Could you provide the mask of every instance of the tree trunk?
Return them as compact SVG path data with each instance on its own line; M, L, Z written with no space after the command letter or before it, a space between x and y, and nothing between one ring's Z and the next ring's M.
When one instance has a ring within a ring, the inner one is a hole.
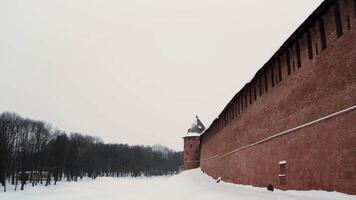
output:
M51 177L51 175L49 171L48 174L45 186L46 186L50 185Z

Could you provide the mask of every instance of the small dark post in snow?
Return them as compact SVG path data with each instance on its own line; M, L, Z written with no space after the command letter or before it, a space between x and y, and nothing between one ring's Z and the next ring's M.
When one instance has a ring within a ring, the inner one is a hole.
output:
M26 173L23 171L22 171L19 178L21 182L21 190L24 190L24 185L26 184L27 178L28 178Z
M274 186L272 184L268 184L267 186L267 190L273 192L274 190Z

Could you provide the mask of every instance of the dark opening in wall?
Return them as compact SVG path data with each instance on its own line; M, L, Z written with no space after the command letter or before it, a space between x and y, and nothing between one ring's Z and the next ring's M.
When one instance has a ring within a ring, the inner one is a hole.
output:
M283 81L282 80L282 72L280 59L278 57L277 61L278 67L278 74L279 82Z
M315 42L316 55L320 54L319 53L318 46L317 42Z
M334 6L334 12L335 20L336 30L337 36L338 38L342 36L343 32L342 27L341 16L340 11L340 7L338 3L337 2Z
M236 100L234 100L233 105L233 120L237 115L237 104Z
M225 113L223 114L224 122L224 128L227 124L227 118Z
M354 17L356 17L356 0L353 1L354 9Z
M241 107L241 113L244 109L244 108L243 104L244 106L243 102L244 103L242 94L239 98L240 100L240 107L241 105L240 109Z
M223 126L222 115L220 119L220 115L219 117L219 122L218 120L219 124L219 130L221 130Z
M264 73L265 85L264 83L265 87L265 90L267 93L268 89L268 83L267 72L265 69Z
M235 105L234 101L233 101L230 107L231 110L230 111L231 118L230 116L231 119L230 122L233 121L233 120L235 116Z
M259 95L262 96L262 83L261 78L263 77L259 76L258 80L259 84Z
M248 88L249 96L249 103L252 104L252 91L253 93L252 87L253 87L252 83L251 83Z
M234 102L230 108L230 122L233 121L235 113L235 111L234 106L235 108L234 104Z
M240 102L238 98L237 105L237 114L240 114Z
M297 67L300 68L301 66L301 62L300 49L299 42L297 39L296 44L296 51L297 63Z
M227 116L228 122L229 124L232 120L232 113L231 104L227 109Z
M256 80L253 85L254 95L254 100L258 99L257 98L256 85L257 85L256 82Z
M244 93L245 97L245 107L246 109L248 105L247 101L248 103L247 98L247 88Z
M287 49L286 52L286 59L287 65L288 75L292 74L291 73L291 71L290 58L289 49Z
M231 122L235 117L236 111L235 100L232 101L231 112Z
M230 111L226 110L225 115L225 125L226 127L229 123L229 112Z
M324 49L328 46L327 45L325 31L324 21L321 17L319 20L319 28L320 34L321 48Z
M312 40L311 35L309 30L307 30L306 33L307 41L308 53L309 59L312 59L313 57L313 53Z
M235 106L236 112L235 110L236 116L236 118L239 114L239 107L238 103L240 103L236 100L238 99L236 98L235 102Z
M222 115L222 128L226 127L225 126L225 117L223 113Z
M228 112L226 111L224 115L225 119L225 126L227 126L229 121L228 120Z
M274 65L270 65L271 77L272 88L273 86L274 88L275 83L274 76Z
M245 109L246 109L247 103L247 97L245 93L245 89L243 93L242 92L241 100L243 103L242 104L242 108Z
M350 22L350 18L347 14L347 25L349 31L351 28Z
M225 125L224 123L226 123L224 121L224 117L225 116L221 115L221 129L223 129Z
M221 117L222 123L222 128L226 127L225 126L225 119L223 113Z

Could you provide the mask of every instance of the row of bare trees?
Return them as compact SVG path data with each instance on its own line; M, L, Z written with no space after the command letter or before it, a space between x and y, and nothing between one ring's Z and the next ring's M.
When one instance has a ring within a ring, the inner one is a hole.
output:
M7 184L15 185L15 191L18 186L23 190L26 183L30 183L33 186L40 184L48 185L62 180L71 181L77 181L85 176L94 179L99 176L113 176L117 177L128 176L145 176L173 174L179 172L182 162L182 152L176 152L160 145L150 146L130 146L126 144L106 144L99 138L77 133L70 133L69 135L62 131L57 129L53 129L51 125L45 122L22 118L18 114L7 112L0 114L0 186L3 186L5 193Z

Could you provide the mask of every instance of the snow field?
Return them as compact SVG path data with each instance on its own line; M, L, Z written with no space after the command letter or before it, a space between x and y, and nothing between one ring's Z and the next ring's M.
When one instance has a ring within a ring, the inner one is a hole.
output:
M244 186L221 182L217 183L210 177L204 174L198 169L194 169L182 173L178 175L169 177L137 178L99 178L95 180L87 180L76 182L60 182L55 186L52 185L48 187L40 186L35 187L27 186L24 191L0 193L0 200L82 200L115 200L119 199L128 200L223 200L315 200L356 200L356 195L348 195L336 192L314 191L283 191L277 190L270 192L263 188L258 188L250 186Z

